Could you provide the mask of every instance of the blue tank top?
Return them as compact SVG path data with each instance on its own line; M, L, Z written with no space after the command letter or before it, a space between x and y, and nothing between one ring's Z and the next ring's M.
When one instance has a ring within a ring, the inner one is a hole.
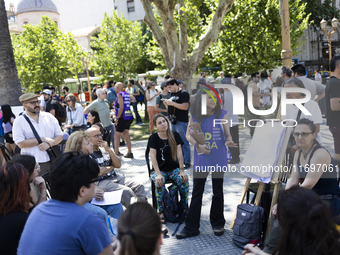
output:
M201 128L205 138L206 143L210 149L210 154L204 154L198 155L196 147L194 149L194 160L193 169L197 171L221 172L221 171L225 172L228 170L227 165L227 153L225 143L225 137L224 133L223 128L220 124L214 126L214 119L217 119L214 112L214 114L208 118L203 118L203 122L201 124ZM222 119L227 112L222 109L221 115L217 118ZM197 122L197 119L193 119L194 123Z
M323 195L340 195L340 189L338 185L337 174L333 158L331 156L331 164L326 168L324 173L323 173L318 181L312 189L315 192L320 196ZM301 166L300 160L301 152L302 151L300 151L297 162L297 167L301 177L303 178L307 175L309 168ZM312 151L309 158L307 165L310 166L310 161L312 157L316 150L323 147L319 145L316 145ZM315 170L317 170L316 167Z
M118 93L119 94L123 97L123 101L124 103L123 108L123 112L121 117L125 120L133 120L134 118L131 111L130 106L130 97L129 93L125 92L126 91L122 91ZM116 114L118 114L119 108L123 106L121 106L119 105L117 101L118 101L118 95L115 101L115 106Z

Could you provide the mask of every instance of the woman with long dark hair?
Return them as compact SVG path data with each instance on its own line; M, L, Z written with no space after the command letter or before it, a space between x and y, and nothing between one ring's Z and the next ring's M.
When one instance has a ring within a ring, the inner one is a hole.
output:
M2 126L4 131L5 144L6 148L14 154L15 146L16 146L13 140L12 129L13 124L15 119L15 116L12 111L10 106L7 104L1 106L1 112L3 116Z
M98 112L94 110L90 110L87 116L88 128L89 128L93 125L98 126L102 134L103 135L104 135L106 130L105 129L102 124L100 119L99 114Z
M183 142L179 134L171 131L169 121L163 114L156 114L152 121L158 132L153 134L149 138L147 147L150 148L150 156L154 171L151 175L151 179L155 184L157 188L156 193L158 209L162 222L165 223L164 210L164 200L163 200L165 188L165 182L168 180L173 180L180 189L182 209L186 210L188 206L188 193L189 189L188 182L188 176L184 171L184 161L181 146Z
M156 211L152 208L150 204L143 202L139 202L131 205L124 211L119 219L118 224L118 239L120 242L120 247L118 253L120 255L159 255L163 237L161 230L161 224L160 219Z
M195 146L194 153L194 163L193 167L194 183L191 202L186 220L186 225L182 231L176 235L177 240L193 236L198 235L199 231L203 192L206 180L209 173L209 166L217 167L212 174L213 195L212 200L210 214L210 222L215 235L219 236L224 234L224 227L225 221L223 213L224 206L223 185L223 180L224 172L227 168L227 146L236 146L232 140L227 119L226 111L222 109L220 104L217 100L216 94L213 99L207 92L212 93L211 91L203 90L199 90L192 101L190 109L191 114L186 135L188 141ZM205 136L206 144L199 144L192 135L193 131L191 125L197 122ZM202 95L207 97L207 115L201 115ZM214 126L214 119L223 119L225 124L221 124ZM204 152L199 154L198 150Z
M326 204L330 207L333 215L333 220L340 225L340 221L339 217L340 213L340 201L338 197L340 194L340 190L337 179L337 173L334 162L328 151L319 144L316 140L316 125L310 120L303 118L298 121L293 133L298 149L295 153L293 161L293 166L291 174L286 186L286 190L301 183L299 186L313 190L322 200ZM271 231L266 239L264 250L265 252L272 253L278 245L282 225L276 221L278 203L272 207L272 227Z
M29 192L30 190L27 170L20 164L12 162L7 162L4 166L0 168L0 245L0 254L13 255L17 254L17 249L19 242L19 240L29 214L28 213L30 198Z
M312 254L325 255L331 255L340 254L340 244L339 240L340 236L339 232L337 231L333 222L331 212L329 208L320 198L316 193L306 188L300 187L296 185L288 189L283 191L279 194L277 214L279 223L282 227L279 243L276 250L270 254L287 255L308 255ZM254 246L252 243L245 246L245 250L242 254L246 254L267 255L269 254Z

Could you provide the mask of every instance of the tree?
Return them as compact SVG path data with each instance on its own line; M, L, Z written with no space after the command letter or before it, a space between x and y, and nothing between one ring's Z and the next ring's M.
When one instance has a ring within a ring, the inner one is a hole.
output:
M40 24L36 25L29 24L24 26L23 32L19 35L12 35L12 39L14 48L14 54L18 69L19 77L24 88L28 89L30 91L40 91L44 85L51 85L58 86L62 84L65 79L76 75L82 68L81 57L85 54L81 47L69 32L65 34L60 31L55 23L51 19L44 15L41 20Z
M329 23L327 24L331 26L330 22L335 16L338 20L340 17L340 11L336 8L335 3L335 1L329 0L324 0L322 4L320 1L310 0L302 0L302 2L307 3L305 13L310 14L309 17L309 24L310 22L312 28L315 30L320 27L320 23L323 18Z
M197 0L193 1L177 0L141 0L145 11L144 21L150 28L162 53L166 65L169 70L171 76L182 79L186 84L189 91L191 86L191 78L209 46L215 42L221 30L225 28L222 24L225 15L231 8L234 0L216 0L210 1L206 0L204 3L208 6L212 13L208 16L200 17L199 7L202 5L202 1ZM157 8L157 13L154 12L153 5ZM158 14L160 19L157 19Z
M113 11L112 16L108 16L105 12L101 27L101 31L97 37L92 37L91 46L94 52L95 59L90 68L97 73L111 80L118 80L122 81L130 75L136 73L138 65L137 61L142 54L141 40L142 36L141 28L139 22L129 22L124 17L120 17L117 11Z
M12 48L11 39L8 26L8 22L7 17L4 0L0 0L0 62L0 100L1 104L8 104L12 106L22 105L19 100L19 96L22 94L21 89L21 85L18 76Z
M200 65L201 68L206 67L210 68L219 67L219 71L223 70L232 73L241 73L245 72L250 73L265 69L272 69L282 64L281 59L281 53L282 47L280 7L279 1L263 0L240 0L235 2L233 7L223 22L226 28L215 43L209 49ZM307 5L300 0L289 0L290 21L291 47L295 55L298 47L301 42L300 39L308 25L308 21L309 15L305 15L305 6Z

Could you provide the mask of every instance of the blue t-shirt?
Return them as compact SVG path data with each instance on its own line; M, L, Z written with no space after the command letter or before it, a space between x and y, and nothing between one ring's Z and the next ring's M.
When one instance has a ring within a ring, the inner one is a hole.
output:
M108 232L102 220L95 214L87 210L75 203L63 202L51 199L38 205L32 212L29 217L26 224L19 243L18 251L18 255L56 255L63 254L82 255L84 254L91 255L99 254L104 248L108 246L111 242Z

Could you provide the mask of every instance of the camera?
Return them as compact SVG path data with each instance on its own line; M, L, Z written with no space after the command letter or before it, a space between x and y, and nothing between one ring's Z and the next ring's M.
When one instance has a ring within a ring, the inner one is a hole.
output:
M172 125L175 125L177 122L176 116L175 115L171 115L170 114L169 119Z

